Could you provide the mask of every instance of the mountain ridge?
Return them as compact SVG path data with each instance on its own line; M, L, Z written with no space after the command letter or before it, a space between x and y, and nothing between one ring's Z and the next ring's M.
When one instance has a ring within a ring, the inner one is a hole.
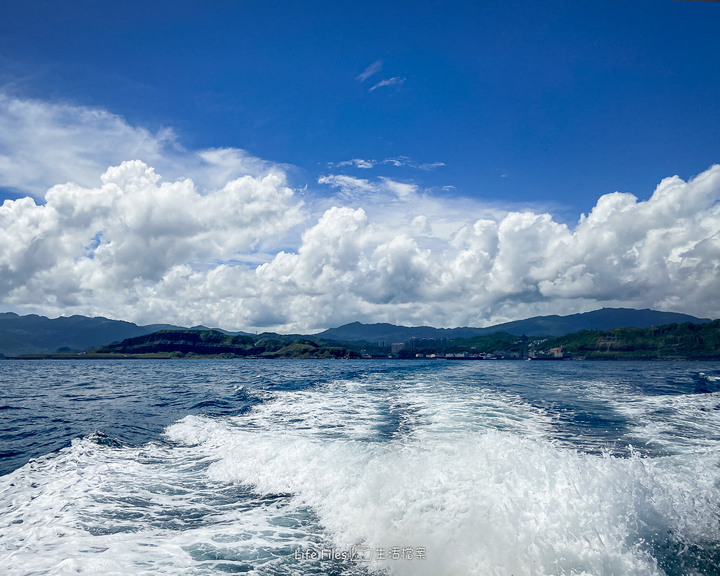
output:
M101 341L112 342L138 335L151 333L164 328L173 329L178 327L167 324L155 324L140 326L130 322L99 317L89 317L77 315L52 319L35 314L21 316L12 312L0 313L0 354L7 356L25 354L55 352L59 350L82 351L97 346Z
M596 311L564 316L555 315L539 316L482 328L465 327L451 328L435 328L430 326L408 327L386 323L366 324L355 322L309 335L295 335L299 338L323 339L341 342L382 342L387 346L395 342L405 342L413 340L467 338L501 332L517 335L558 337L582 330L604 330L627 327L645 328L656 325L687 322L704 323L711 320L678 313L620 308L604 308ZM135 337L147 335L162 330L188 330L188 328L167 324L153 324L142 326L126 321L76 315L52 319L34 314L21 316L13 312L0 313L0 356L13 356L62 352L81 352ZM247 335L248 333L214 329L228 335ZM191 328L208 330L202 325Z
M650 309L612 308L603 308L593 311L562 316L558 315L538 316L481 328L466 327L450 328L434 328L429 326L405 327L386 323L366 324L355 322L320 332L315 336L337 341L355 341L364 340L375 343L384 342L388 345L393 342L404 342L416 339L466 338L502 332L518 336L526 335L558 337L582 330L605 330L628 327L647 328L651 326L685 322L702 323L710 322L710 318L700 318L682 313L655 311Z

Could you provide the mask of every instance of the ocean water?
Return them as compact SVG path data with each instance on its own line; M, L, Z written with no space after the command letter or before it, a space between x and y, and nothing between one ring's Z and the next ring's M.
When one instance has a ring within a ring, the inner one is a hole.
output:
M273 361L251 360L112 361L5 361L0 361L0 573L11 575L205 575L234 573L258 575L677 575L720 574L720 363L443 361Z

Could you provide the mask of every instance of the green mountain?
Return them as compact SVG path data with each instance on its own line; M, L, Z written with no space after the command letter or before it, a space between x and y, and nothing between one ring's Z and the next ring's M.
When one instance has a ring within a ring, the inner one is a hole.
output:
M358 321L335 328L331 328L315 335L319 337L340 341L365 341L381 345L388 346L394 342L405 342L414 339L446 339L470 337L483 333L484 329L467 327L446 329L427 326L413 327L400 326L386 323L364 324Z
M585 330L607 330L620 327L633 327L642 328L666 324L691 322L698 324L710 321L683 314L643 310L605 308L593 312L563 316L543 316L482 328L467 327L446 329L430 327L407 327L388 324L364 324L357 322L324 331L314 335L272 335L267 337L289 344L301 339L332 347L331 342L343 342L342 347L359 351L364 348L369 353L386 354L391 344L400 342L409 344L408 349L447 349L448 341L460 338L470 338L503 332L513 336L531 335L554 337ZM141 326L132 323L99 317L70 316L53 319L36 315L19 316L13 313L0 313L0 356L15 356L29 354L51 354L59 352L80 352L132 338L147 335L163 329L183 330L187 328L160 324ZM215 329L219 333L232 336L251 336L241 332L231 332ZM202 325L191 329L200 332L210 330Z
M537 348L537 356L550 356L550 349L562 349L563 354L572 358L603 359L631 359L635 360L650 359L705 360L720 360L720 319L703 324L687 323L679 324L675 323L647 328L617 328L607 331L597 331L587 330L544 341Z
M663 360L720 360L720 319L703 324L685 323L664 325L647 328L617 328L609 331L585 330L555 338L531 338L500 332L467 338L418 340L407 343L405 347L393 351L395 356L402 358L428 357L458 359L522 358L549 359ZM300 335L282 335L267 333L258 335L230 334L215 330L161 330L150 334L131 338L83 353L84 358L104 358L108 357L153 358L353 358L388 355L388 349L369 346L364 342L339 343Z
M74 316L51 319L43 316L33 315L20 316L14 313L0 313L0 354L6 356L15 356L25 354L40 354L45 353L82 351L135 336L151 333L164 328L178 328L174 326L160 324L141 326L132 323L99 317L91 318L83 316Z
M454 357L465 357L476 358L482 356L511 359L526 359L529 341L527 337L521 337L502 332L491 333L468 338L438 339L416 339L406 343L404 348L396 353L399 358L411 358L427 356Z
M702 323L711 321L684 314L656 311L647 309L641 310L618 308L605 308L591 312L561 316L556 315L535 317L523 320L505 323L483 328L472 328L468 327L443 329L425 326L417 327L407 327L388 324L364 324L356 322L320 332L316 336L338 341L366 341L374 344L383 343L387 346L394 342L408 342L414 340L468 338L500 332L516 335L558 336L583 330L607 330L619 327L636 327L641 328L665 324L689 322Z

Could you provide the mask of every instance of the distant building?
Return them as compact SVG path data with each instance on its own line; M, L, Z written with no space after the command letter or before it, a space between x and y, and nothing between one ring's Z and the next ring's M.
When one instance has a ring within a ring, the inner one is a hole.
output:
M405 349L405 344L403 343L392 343L391 346L391 352L392 354L396 354Z

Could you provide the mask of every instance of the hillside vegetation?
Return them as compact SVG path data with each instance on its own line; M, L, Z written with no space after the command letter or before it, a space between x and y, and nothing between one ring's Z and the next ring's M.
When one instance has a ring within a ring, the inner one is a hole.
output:
M149 335L163 329L173 332L192 331L194 332L213 331L233 336L245 336L253 340L253 345L240 342L240 345L253 347L255 341L264 340L271 353L276 351L269 340L276 340L284 345L302 339L316 343L321 347L340 347L360 352L365 356L388 356L393 344L406 343L406 351L403 354L408 356L411 350L416 353L463 352L465 345L457 339L471 339L479 336L494 336L501 332L518 338L533 335L537 337L557 337L582 330L609 330L614 328L632 326L641 328L663 324L692 322L698 325L709 320L672 312L605 308L586 313L535 317L482 328L461 327L462 328L406 327L386 323L364 324L356 322L311 335L266 333L259 336L202 326L193 327L159 324L141 326L129 322L96 317L95 318L75 315L53 319L32 314L21 316L12 312L0 313L0 357L34 356L86 354L99 347L115 344L126 339ZM507 345L484 340L469 344L468 352L471 353L481 348L489 348L482 351L512 351L514 342ZM448 349L448 342L456 342L461 349ZM234 349L239 342L229 344ZM219 342L218 345L228 344L227 342Z
M232 335L213 330L162 330L151 334L124 340L120 343L101 347L92 352L96 354L145 355L176 357L206 356L233 358L239 357L284 358L331 358L358 357L357 353L344 347L318 343L307 339L295 339L273 335L250 336L246 335Z
M52 357L113 358L194 358L203 357L226 358L350 358L389 357L408 358L522 359L526 358L549 359L634 360L720 360L720 319L706 323L676 323L646 328L616 328L608 331L585 330L555 338L517 336L502 332L469 338L439 339L432 338L412 339L396 350L366 342L338 342L310 336L264 333L259 335L229 334L214 330L162 330L78 354L53 354ZM33 355L44 358L49 355Z
M546 353L552 348L562 347L564 353L573 358L606 359L720 359L720 319L708 323L700 324L690 323L670 324L648 328L618 328L607 331L595 331L585 330L542 342L539 350Z

